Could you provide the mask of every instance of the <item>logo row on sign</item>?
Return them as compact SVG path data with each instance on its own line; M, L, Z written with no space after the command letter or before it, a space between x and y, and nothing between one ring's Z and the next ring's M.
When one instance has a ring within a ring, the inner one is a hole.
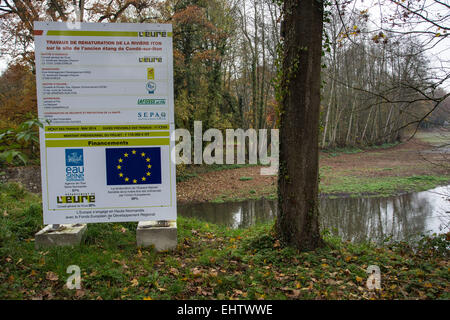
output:
M105 148L106 162L106 171L107 185L151 184L161 184L161 152L160 147L144 147L140 148ZM67 182L80 181L85 181L84 154L84 149L65 149L65 176Z

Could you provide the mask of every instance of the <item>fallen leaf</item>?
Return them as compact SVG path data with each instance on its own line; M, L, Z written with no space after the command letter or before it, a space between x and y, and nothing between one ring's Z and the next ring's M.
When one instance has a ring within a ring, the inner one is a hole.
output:
M50 271L46 273L46 279L51 281L55 281L59 280L59 279L58 275Z
M180 274L179 273L178 269L171 267L173 268L170 268L169 272L174 275L176 276Z
M209 274L210 274L211 277L217 277L218 276L218 272L217 271L213 269L214 270L211 270Z
M79 298L81 298L85 295L85 291L83 290L76 290L75 296Z
M132 287L135 287L139 285L139 283L137 279L132 279L131 282Z
M122 267L127 269L129 268L125 263L124 261L120 261L115 259L112 259L112 262L115 263L122 265Z
M202 271L197 268L193 268L191 271L194 276L195 277L199 277L201 275Z
M299 297L301 293L301 290L292 290L292 294L288 294L287 296L291 298L295 299Z
M242 295L243 293L243 291L235 289L232 291L237 295Z
M55 296L54 295L52 292L52 288L50 287L48 288L43 291L43 295L47 297L47 299L51 299Z

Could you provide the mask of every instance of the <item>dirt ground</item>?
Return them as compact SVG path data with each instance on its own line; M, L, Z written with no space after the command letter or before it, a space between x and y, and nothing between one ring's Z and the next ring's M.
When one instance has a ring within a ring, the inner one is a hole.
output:
M356 152L352 150L332 153L328 152L320 152L321 184L332 183L333 177L381 177L385 176L398 177L404 177L416 175L449 175L449 155L444 148L444 153L434 148L438 144L425 133L420 138L415 138L393 147L383 149L379 148ZM276 176L266 176L260 175L260 166L252 166L242 168L202 173L186 181L177 183L177 198L179 203L193 202L226 201L248 198L273 197L276 195L276 188L277 180ZM40 168L35 166L2 169L3 173L0 177L0 182L11 181L17 181L23 184L28 190L36 193L40 192Z
M424 141L415 138L407 142L385 149L373 149L364 151L359 153L347 154L343 153L335 157L330 157L321 152L320 166L330 166L334 172L339 171L345 171L356 175L369 177L374 176L400 176L448 174L450 169L448 161L450 160L450 154L438 152L429 152L435 150L434 146Z

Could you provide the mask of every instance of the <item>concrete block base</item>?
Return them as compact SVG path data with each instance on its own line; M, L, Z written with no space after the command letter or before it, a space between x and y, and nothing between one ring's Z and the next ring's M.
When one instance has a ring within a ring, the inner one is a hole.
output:
M44 247L57 246L74 246L80 244L87 229L87 224L60 224L58 229L53 229L52 225L48 225L37 233L35 235L35 244L36 248Z
M157 251L163 251L168 250L175 249L177 245L177 226L176 221L167 221L167 224L162 224L157 221L141 221L138 225L136 233L137 245L145 247L153 245Z

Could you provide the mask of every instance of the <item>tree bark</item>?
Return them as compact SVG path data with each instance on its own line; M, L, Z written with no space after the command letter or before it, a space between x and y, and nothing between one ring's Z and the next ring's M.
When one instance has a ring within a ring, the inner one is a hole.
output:
M283 243L297 247L300 251L313 250L323 244L319 231L318 190L318 157L319 135L320 89L323 16L323 2L319 0L304 0L300 1L288 0L284 2L284 15L283 28L284 42L283 75L282 83L283 93L280 123L280 165L278 183L278 194L279 212L276 224L277 233Z

